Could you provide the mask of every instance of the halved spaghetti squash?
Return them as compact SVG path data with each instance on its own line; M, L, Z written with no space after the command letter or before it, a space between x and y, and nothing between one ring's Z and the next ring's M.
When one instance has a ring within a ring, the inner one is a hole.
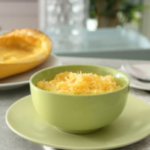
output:
M33 68L39 65L45 61L48 58L52 48L52 43L49 37L43 33L37 30L31 29L17 29L10 32L0 35L0 79L13 75L24 72Z

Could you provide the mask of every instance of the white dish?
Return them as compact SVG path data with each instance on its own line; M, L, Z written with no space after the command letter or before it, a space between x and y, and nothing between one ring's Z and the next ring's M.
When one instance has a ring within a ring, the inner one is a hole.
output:
M138 89L150 91L150 82L144 81L142 81L134 77L128 73L121 67L121 69L118 69L121 71L128 75L128 76L130 79L130 87ZM138 67L143 67L142 63L140 66L139 64ZM137 65L132 65L136 67L137 67Z
M133 65L125 64L124 66L123 64L121 68L123 69L134 77L141 80L150 82L150 64L141 64Z
M29 80L33 73L34 74L36 72L45 68L56 66L62 65L61 61L53 54L51 54L49 58L42 64L33 69L23 73L9 77L5 79L0 80L0 90L6 90L20 87L29 83Z

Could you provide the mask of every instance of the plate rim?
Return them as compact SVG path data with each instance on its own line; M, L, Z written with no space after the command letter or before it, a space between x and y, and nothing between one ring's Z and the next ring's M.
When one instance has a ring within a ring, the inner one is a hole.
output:
M29 83L29 80L25 80L27 81L16 82L10 83L3 83L1 84L0 82L0 88L12 87L13 86L19 86L24 85ZM58 58L56 55L51 53L49 57L51 56L56 59L60 61L61 62L59 62L61 66L62 64L62 63ZM44 68L43 67L43 69L44 69ZM30 71L30 70L29 69L29 71ZM1 90L2 89L0 89L0 90Z
M137 89L142 90L150 91L150 88L146 88L141 86L136 85L132 83L130 83L130 87L133 88Z
M19 136L31 142L32 142L42 145L51 147L59 149L63 149L70 150L70 149L75 150L79 149L82 150L92 150L90 149L97 150L106 150L110 149L119 148L130 145L136 143L149 136L150 135L150 131L148 132L145 133L147 134L142 135L141 138L135 139L136 140L131 140L131 142L129 142L122 144L123 143L114 146L110 146L103 148L102 146L101 148L97 146L98 147L91 147L93 148L86 147L82 148L84 147L78 147L62 146L55 146L58 144L43 144L43 142L40 142L23 134L18 131L11 126L9 121L8 118L9 111L11 111L12 107L13 107L18 103L21 101L22 101L27 98L31 98L31 95L28 95L26 96L22 98L21 98L12 104L9 108L6 113L5 118L6 123L11 130ZM129 97L138 99L138 101L140 101L145 104L149 106L150 108L150 105L145 101L137 97L130 94L129 93Z

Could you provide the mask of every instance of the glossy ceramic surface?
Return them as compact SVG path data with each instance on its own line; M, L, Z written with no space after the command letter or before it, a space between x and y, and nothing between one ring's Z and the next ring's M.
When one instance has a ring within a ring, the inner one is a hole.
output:
M10 129L17 134L22 137L30 141L35 142L40 144L62 149L87 149L92 150L99 149L103 150L106 149L117 148L134 143L144 138L150 134L150 106L145 102L133 96L129 96L127 102L126 106L122 114L110 125L103 128L96 132L89 134L72 134L61 131L46 122L39 117L36 112L32 103L31 96L26 96L28 97L23 98L16 102L11 106L7 112L6 117L6 121Z
M124 64L126 65L122 65L121 68L130 74L134 77L140 80L150 82L150 64L140 64L134 65Z
M45 68L56 66L62 65L61 61L58 58L58 57L52 54L50 56L44 63L33 69L23 73L9 77L5 79L0 80L0 90L4 90L16 88L20 87L29 83L29 80L32 75L36 72Z
M109 68L100 66L78 65L68 65L66 66L62 66L54 67L47 69L38 72L32 76L30 84L32 100L36 110L41 117L51 124L62 130L73 133L86 133L94 131L98 129L107 125L113 121L120 115L123 110L125 106L128 94L129 88L128 89L129 82L128 77L122 73L116 70ZM90 72L102 75L109 75L107 74L113 75L118 83L123 87L117 91L96 95L70 95L58 94L46 91L40 89L35 86L37 82L44 79L47 80L51 80L57 74L65 71L71 71L75 72L80 71L89 73Z
M119 69L119 70L127 74L130 79L130 87L138 89L150 91L150 82L140 80L134 77L128 73L122 68ZM142 69L142 66L145 70L145 68L142 64L140 65L136 66L138 65L133 65L140 68L138 69ZM147 67L149 68L148 65Z

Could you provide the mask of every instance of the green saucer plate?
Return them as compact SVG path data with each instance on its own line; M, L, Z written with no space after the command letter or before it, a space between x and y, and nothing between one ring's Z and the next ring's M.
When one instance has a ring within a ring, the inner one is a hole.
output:
M40 118L37 114L34 108L31 100L31 96L25 97L16 102L11 106L7 112L6 116L6 120L7 124L11 130L20 136L30 141L40 144L56 148L65 149L93 149L91 150L100 149L109 149L121 147L134 143L144 138L150 134L150 106L145 102L133 96L129 95L128 99L127 104L121 116L108 126L103 128L96 132L88 134L73 134L64 132L59 130L53 126L49 124Z

